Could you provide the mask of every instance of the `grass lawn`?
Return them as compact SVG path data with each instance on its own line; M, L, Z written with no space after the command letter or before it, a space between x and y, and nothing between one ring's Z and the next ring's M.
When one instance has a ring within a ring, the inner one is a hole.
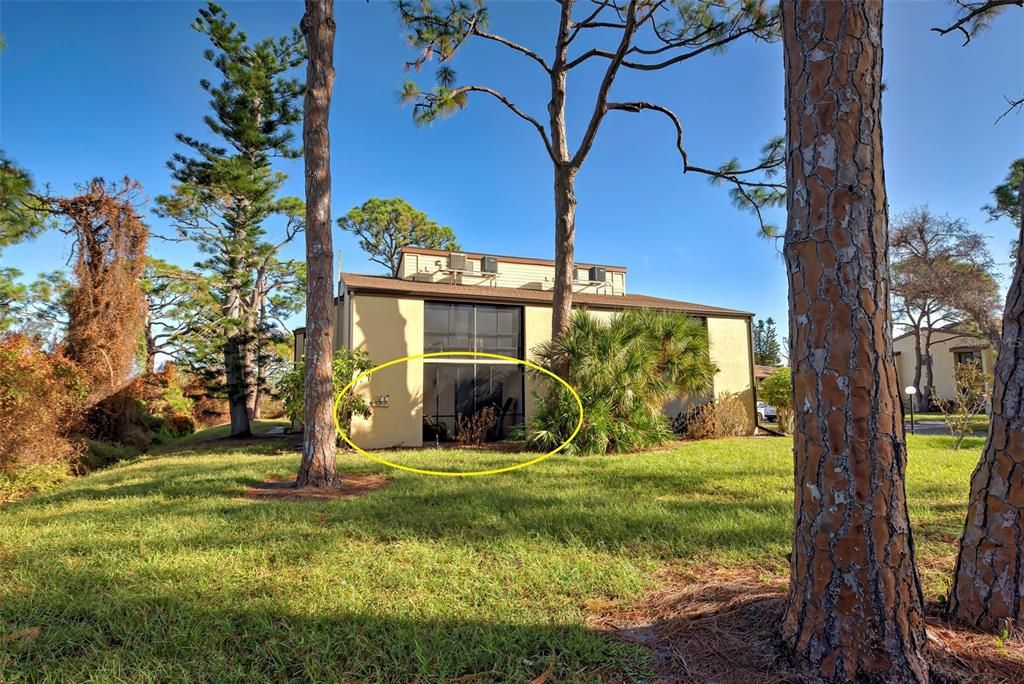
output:
M253 501L244 496L248 487L274 477L292 477L299 455L275 442L237 447L203 444L93 474L52 492L0 508L0 681L262 681L311 680L350 682L528 681L553 667L548 681L643 680L651 665L650 652L586 628L587 604L633 601L654 588L664 568L757 567L766 576L785 573L791 522L791 441L782 437L690 443L644 455L581 458L557 457L520 471L492 477L444 478L394 471L350 454L340 454L339 467L350 473L388 473L391 485L361 498L307 502ZM946 586L970 477L983 441L972 437L958 453L948 449L949 436L910 438L909 498L927 599L936 599ZM454 469L507 464L513 456L488 452L422 451L388 456L421 467Z

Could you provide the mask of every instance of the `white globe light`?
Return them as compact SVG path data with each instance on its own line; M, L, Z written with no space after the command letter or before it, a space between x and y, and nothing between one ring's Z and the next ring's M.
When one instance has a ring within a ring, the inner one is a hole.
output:
M914 395L918 392L917 391L916 387L912 386L907 386L904 391L908 395Z

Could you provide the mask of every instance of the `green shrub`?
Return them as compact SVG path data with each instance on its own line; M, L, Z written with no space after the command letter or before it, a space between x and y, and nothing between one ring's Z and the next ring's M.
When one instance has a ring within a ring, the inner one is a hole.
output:
M699 321L683 314L633 310L613 316L606 324L582 311L574 313L570 327L558 340L547 343L534 350L547 369L568 369L564 376L579 394L584 408L584 426L565 452L581 454L637 451L661 444L671 438L670 424L663 411L664 405L673 398L705 393L710 389L716 369L710 360L706 327ZM579 407L568 390L548 378L546 393L536 395L536 412L520 432L531 448L550 450L567 440L578 421Z
M85 451L81 457L80 464L82 470L89 472L137 457L142 451L139 447L125 444L114 444L97 440L87 439Z
M793 432L794 413L792 404L793 392L790 368L779 368L770 376L762 381L758 393L761 400L775 408L778 414L778 422L780 429L784 432L789 433Z
M26 466L15 470L0 470L0 503L5 503L19 499L31 493L48 490L64 482L70 478L69 465L63 462L53 462Z
M299 361L282 374L275 389L284 405L286 414L293 423L301 423L304 417L305 367L304 361ZM339 349L334 351L332 365L335 396L357 376L371 369L373 364L366 352L362 350ZM371 413L370 405L365 399L350 391L338 405L339 423L347 430L354 415L359 415L367 419Z

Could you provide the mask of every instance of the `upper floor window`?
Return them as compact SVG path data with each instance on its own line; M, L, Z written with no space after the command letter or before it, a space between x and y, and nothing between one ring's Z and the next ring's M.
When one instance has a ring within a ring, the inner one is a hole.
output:
M522 350L522 307L440 302L425 302L424 327L424 350L428 352L449 351L470 351L485 352L520 358Z

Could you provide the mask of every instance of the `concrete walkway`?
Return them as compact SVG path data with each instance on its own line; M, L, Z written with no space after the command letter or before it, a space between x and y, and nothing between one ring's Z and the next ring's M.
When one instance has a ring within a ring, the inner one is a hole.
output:
M943 421L931 419L918 419L914 421L914 434L919 435L950 435L950 431L947 425ZM907 434L911 434L911 423L909 419L905 419L905 430ZM976 431L971 433L972 436L976 436L985 437L987 432L981 431Z

